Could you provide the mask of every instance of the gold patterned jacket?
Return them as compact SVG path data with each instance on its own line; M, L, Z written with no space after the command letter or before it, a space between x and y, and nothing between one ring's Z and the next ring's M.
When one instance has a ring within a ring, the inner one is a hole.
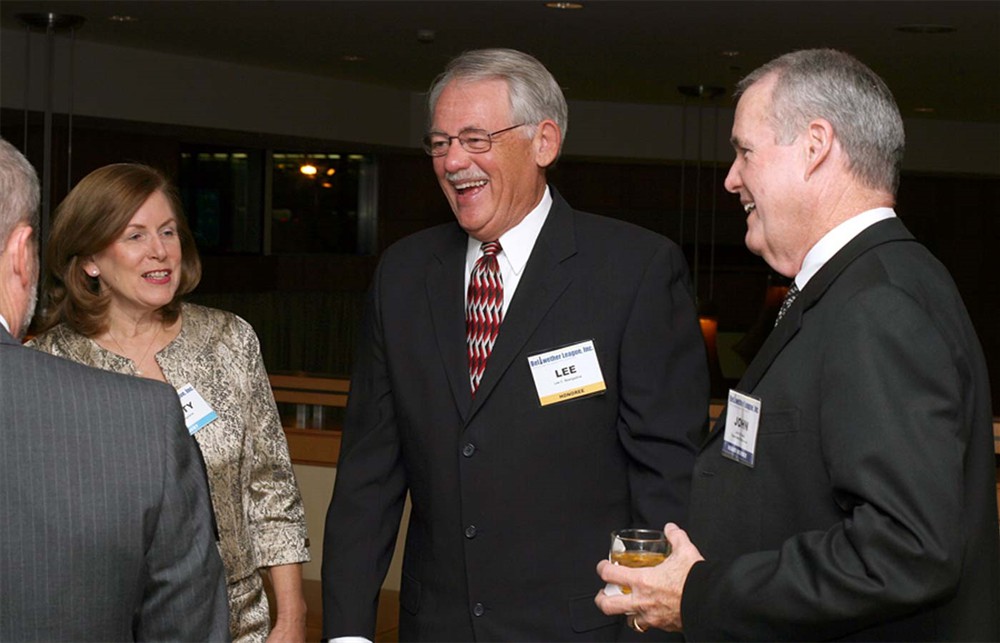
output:
M220 536L220 548L229 584L247 577L259 568L309 561L303 504L289 458L287 445L261 356L257 335L248 323L233 313L185 303L181 312L182 327L177 337L154 356L169 383L178 389L190 383L219 417L194 434L206 461L210 488ZM105 349L62 323L28 343L48 353L109 371L136 375L132 361Z

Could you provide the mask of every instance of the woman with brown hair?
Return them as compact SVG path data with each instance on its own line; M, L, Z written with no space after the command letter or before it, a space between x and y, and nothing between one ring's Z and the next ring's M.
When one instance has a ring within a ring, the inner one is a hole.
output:
M158 170L138 164L114 164L93 171L74 188L56 211L46 254L48 270L47 304L40 334L30 342L40 350L103 369L164 381L177 388L188 415L188 427L204 454L227 579L231 633L234 641L305 640L305 605L301 583L301 563L309 560L303 507L255 332L247 322L228 312L180 302L200 281L201 263L174 189ZM268 572L275 591L277 618L273 632L259 568Z

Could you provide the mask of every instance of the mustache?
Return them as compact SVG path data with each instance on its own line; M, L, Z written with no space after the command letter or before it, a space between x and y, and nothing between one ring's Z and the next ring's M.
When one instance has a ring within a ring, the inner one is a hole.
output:
M484 173L466 169L455 173L445 172L445 178L450 182L457 182L475 180L487 180L488 178Z

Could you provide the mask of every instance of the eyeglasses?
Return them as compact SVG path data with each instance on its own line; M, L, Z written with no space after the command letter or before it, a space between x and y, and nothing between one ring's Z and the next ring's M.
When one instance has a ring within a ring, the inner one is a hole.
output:
M467 129L454 137L443 133L430 133L423 139L423 146L426 153L433 157L444 156L448 151L453 139L457 139L464 150L470 153L485 153L491 149L494 136L527 124L523 123L492 132L480 129Z

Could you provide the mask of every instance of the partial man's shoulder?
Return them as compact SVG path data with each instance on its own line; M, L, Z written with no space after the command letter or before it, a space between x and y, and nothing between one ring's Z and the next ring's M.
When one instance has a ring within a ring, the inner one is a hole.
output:
M456 222L452 221L423 229L406 236L391 244L383 253L383 261L387 257L391 260L395 258L428 255L443 251L451 247L455 243L467 239L467 234L460 228Z
M632 253L651 254L661 251L665 248L680 250L676 243L662 234L630 222L603 215L574 210L573 214L578 234L579 243L618 252L630 249Z
M160 397L165 393L176 395L170 386L161 382L113 372L90 366L51 352L44 350L46 339L42 338L41 342L31 346L16 347L18 359L6 360L4 366L8 375L13 370L21 370L24 375L44 376L50 381L58 381L64 385L71 385L74 390L98 390L110 388L124 391L131 395L143 395L147 393Z

